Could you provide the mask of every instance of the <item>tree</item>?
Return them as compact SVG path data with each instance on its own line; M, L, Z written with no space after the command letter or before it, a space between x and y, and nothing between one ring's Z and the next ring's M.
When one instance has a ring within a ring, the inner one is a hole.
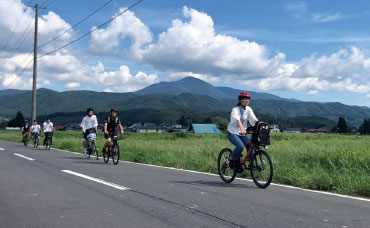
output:
M212 118L210 117L208 117L204 119L204 123L213 123Z
M366 120L368 119L364 119L364 121L362 125L360 126L359 130L360 134L370 134L370 119Z
M183 114L178 122L180 124L183 126L188 126L188 123L185 116Z
M9 127L22 127L22 126L24 123L24 118L22 113L20 112L22 111L18 111L15 118L9 121L7 125Z
M227 131L228 121L226 120L221 120L216 123L218 127L221 131L225 132Z
M345 118L341 117L339 117L337 126L338 128L338 133L346 133L348 132L348 128Z

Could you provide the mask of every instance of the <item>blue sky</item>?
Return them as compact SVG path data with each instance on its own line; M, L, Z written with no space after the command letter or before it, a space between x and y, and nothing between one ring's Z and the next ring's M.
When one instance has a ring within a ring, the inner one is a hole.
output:
M188 75L197 77L216 85L271 93L284 97L310 101L330 102L336 101L352 105L365 105L370 107L370 37L367 24L370 18L370 2L366 1L321 1L241 1L204 0L200 1L163 0L153 1L145 0L136 7L95 33L57 53L39 60L39 86L57 90L86 89L101 91L123 92L134 91L156 82L177 80ZM52 3L40 16L40 43L48 40L71 26L103 4L106 1L86 0L82 1L56 0L45 3ZM0 54L0 61L6 61L7 65L0 67L2 86L6 87L11 82L16 79L9 88L29 89L32 66L22 74L12 73L21 63L32 44L32 33L24 44L16 50L16 54L9 57L12 41ZM40 50L41 54L60 46L89 31L136 1L113 0L109 5L59 40ZM27 1L13 0L2 1L12 10L1 12L1 24L0 47L4 44L21 15L21 9ZM13 37L19 36L35 13L29 8L23 17Z

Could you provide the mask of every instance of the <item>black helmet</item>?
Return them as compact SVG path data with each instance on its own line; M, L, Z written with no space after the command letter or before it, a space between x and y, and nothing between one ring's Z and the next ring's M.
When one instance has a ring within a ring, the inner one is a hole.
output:
M88 108L86 111L87 115L90 111L95 111L91 108Z
M23 121L26 123L29 122L27 119Z
M117 113L118 112L116 108L111 108L110 113L115 112Z

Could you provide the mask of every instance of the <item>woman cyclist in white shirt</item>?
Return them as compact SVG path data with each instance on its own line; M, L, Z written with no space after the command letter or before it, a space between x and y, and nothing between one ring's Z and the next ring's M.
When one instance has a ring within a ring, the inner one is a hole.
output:
M234 169L238 172L243 172L243 168L240 163L240 157L245 145L248 151L251 145L249 136L246 134L247 124L248 121L253 127L258 121L251 107L248 106L250 102L250 94L244 91L240 92L238 98L239 102L232 110L230 117L230 122L227 128L228 134L228 139L235 147L229 159L229 167Z
M86 111L86 115L87 114L83 119L80 125L85 139L83 146L84 146L84 152L88 151L87 150L87 135L91 133L97 133L97 127L98 125L97 118L93 113L94 110L92 108L88 108Z

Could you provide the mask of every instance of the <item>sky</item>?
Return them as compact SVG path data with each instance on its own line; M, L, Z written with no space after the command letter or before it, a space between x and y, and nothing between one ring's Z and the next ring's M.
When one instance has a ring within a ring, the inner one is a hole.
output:
M0 0L0 88L32 89L32 58L35 9L24 6L38 4L48 7L39 11L38 42L39 46L68 30L65 34L38 49L38 88L47 88L59 91L72 90L89 90L111 92L131 92L162 81L175 81L187 76L197 77L216 86L227 86L244 90L265 92L288 98L293 98L305 101L336 102L352 105L370 106L370 32L367 24L370 19L370 2L365 0L353 2L345 0L328 1L248 0L235 0L231 1L213 0L192 1L188 0L144 0L137 5L103 26L96 28L136 2L132 0L81 0L77 1L67 0ZM89 32L94 32L68 46L43 57L43 55L65 45ZM108 4L85 21L72 29L70 28L107 2Z

